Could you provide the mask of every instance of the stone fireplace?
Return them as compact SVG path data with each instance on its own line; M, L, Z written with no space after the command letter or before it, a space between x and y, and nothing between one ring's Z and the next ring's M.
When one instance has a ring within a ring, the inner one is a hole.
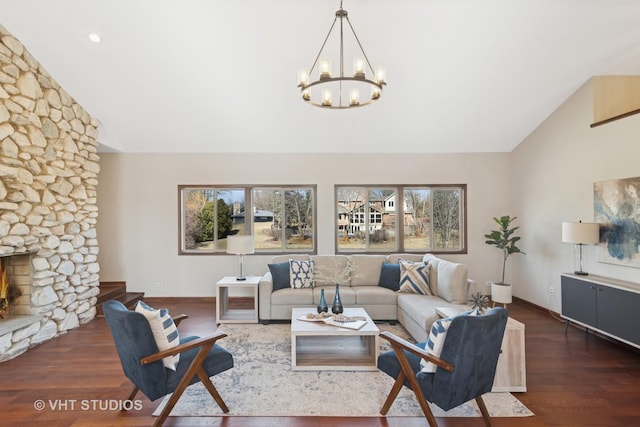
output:
M18 40L0 25L0 256L11 273L10 281L20 287L22 295L9 309L10 317L0 320L0 361L8 360L41 343L91 320L96 316L96 303L99 287L98 245L96 227L98 215L96 192L100 167L97 151L97 123L46 71Z

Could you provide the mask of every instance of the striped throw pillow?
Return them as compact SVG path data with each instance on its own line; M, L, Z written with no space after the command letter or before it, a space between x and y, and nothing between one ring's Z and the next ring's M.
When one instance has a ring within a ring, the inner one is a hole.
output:
M425 350L436 357L440 357L441 352L444 344L448 329L455 317L462 316L477 316L482 315L478 309L473 309L453 316L448 318L439 319L433 322L428 339L425 346ZM437 367L434 363L426 361L425 359L420 359L421 372L434 373Z
M136 304L135 311L144 315L150 326L158 348L160 351L176 347L179 343L179 334L174 322L167 309L161 309L157 310L151 307L142 301L140 301ZM175 371L181 355L177 354L163 358L163 365L167 368Z

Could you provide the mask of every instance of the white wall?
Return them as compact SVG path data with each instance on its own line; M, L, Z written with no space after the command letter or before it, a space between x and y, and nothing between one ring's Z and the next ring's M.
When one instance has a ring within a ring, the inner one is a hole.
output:
M593 184L599 181L640 176L640 117L634 116L594 128L588 127L592 121L592 88L590 80L571 97L514 150L511 157L513 172L512 198L523 238L521 247L528 255L510 258L514 272L514 294L524 299L559 312L561 308L560 285L560 273L574 271L573 245L561 242L561 222L566 221L594 221ZM586 251L585 270L590 273L640 283L640 269L601 263L594 260L594 246L589 246ZM548 286L555 287L555 296L548 295Z
M332 254L334 250L335 211L333 197L335 184L437 184L442 183L467 184L468 222L468 255L442 256L468 265L470 277L481 283L499 278L500 254L495 248L486 246L482 236L493 227L492 217L510 213L509 191L511 178L508 154L365 155L361 154L180 154L101 154L101 170L98 191L99 218L98 225L100 276L102 281L126 280L129 289L146 292L147 296L214 296L214 283L223 275L237 275L238 269L237 258L229 255L213 256L178 256L178 184L240 184L253 185L316 184L318 201L318 254ZM266 272L270 256L245 256L245 273L260 275ZM163 287L156 287L157 282L165 283Z

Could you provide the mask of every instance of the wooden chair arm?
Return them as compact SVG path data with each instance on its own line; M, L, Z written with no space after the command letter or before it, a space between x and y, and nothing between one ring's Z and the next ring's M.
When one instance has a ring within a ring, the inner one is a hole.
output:
M405 350L421 358L433 363L437 366L442 368L452 373L456 368L452 364L431 354L425 350L413 344L406 340L401 338L390 332L384 331L379 336L389 341L394 349Z
M187 342L170 349L164 350L142 358L140 359L141 365L146 365L164 358L170 356L195 348L211 344L211 347L218 340L228 336L223 332L216 332L216 333Z
M174 324L177 326L175 327L179 326L180 322L183 320L188 318L188 315L184 314L180 314L178 315L173 317Z

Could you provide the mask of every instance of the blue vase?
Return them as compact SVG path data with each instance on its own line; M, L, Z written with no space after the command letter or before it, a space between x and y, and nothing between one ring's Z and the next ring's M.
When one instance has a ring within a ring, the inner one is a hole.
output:
M339 289L339 284L336 283L336 288L332 309L332 313L337 314L339 314L343 313L343 307L340 296Z
M328 312L328 306L325 299L324 289L321 289L321 294L319 303L317 307L317 312L320 313L324 313Z

